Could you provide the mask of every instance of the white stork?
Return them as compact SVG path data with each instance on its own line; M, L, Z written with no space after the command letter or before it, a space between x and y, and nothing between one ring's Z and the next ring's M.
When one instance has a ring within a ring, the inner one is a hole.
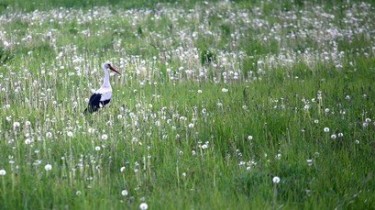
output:
M105 63L101 66L104 72L103 82L100 88L93 93L90 98L88 103L88 107L84 110L84 114L96 112L100 108L104 106L110 102L112 95L112 88L110 82L110 70L115 72L120 75L122 75L109 63Z

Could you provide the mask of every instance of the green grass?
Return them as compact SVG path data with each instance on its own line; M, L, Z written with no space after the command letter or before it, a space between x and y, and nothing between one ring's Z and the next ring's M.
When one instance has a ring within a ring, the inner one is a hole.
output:
M374 6L367 3L330 1L320 7L303 1L291 3L244 1L206 3L197 1L164 2L157 4L153 1L134 2L98 1L63 1L56 4L7 1L1 5L12 6L12 11L2 10L0 21L0 209L139 209L141 203L146 203L150 209L372 209L375 204L375 190L373 157L375 150L374 131L375 91L371 84L375 80L374 31ZM119 68L122 76L112 76L113 98L110 105L91 115L82 114L92 90L100 87L102 73L99 65L108 60ZM280 177L280 183L273 183L273 177Z

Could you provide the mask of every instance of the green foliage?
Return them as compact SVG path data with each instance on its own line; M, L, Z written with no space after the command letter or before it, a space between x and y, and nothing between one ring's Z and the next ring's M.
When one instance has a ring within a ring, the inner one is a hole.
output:
M370 35L374 29L374 8L365 3L334 1L235 1L120 1L116 0L54 1L7 1L0 2L0 118L0 209L139 209L141 203L146 203L150 209L371 209L375 204L375 189L373 156L374 152L374 104L375 90L372 84L375 78L374 38ZM91 115L82 115L92 90L101 85L101 63L108 60L121 71L121 76L111 75L113 95L110 105ZM279 177L281 182L273 183L274 177Z

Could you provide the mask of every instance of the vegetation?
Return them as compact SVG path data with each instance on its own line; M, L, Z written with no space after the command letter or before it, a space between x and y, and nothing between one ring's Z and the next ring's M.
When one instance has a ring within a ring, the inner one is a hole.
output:
M375 7L371 3L356 1L328 1L323 3L300 1L218 1L212 2L190 1L86 1L39 1L34 3L16 0L0 2L0 209L280 209L371 209L375 204L375 189L373 156L375 151L375 107L373 101L375 93L372 83L375 78ZM83 115L92 89L100 87L102 74L101 63L111 61L123 75L112 75L113 98L109 106L90 116Z

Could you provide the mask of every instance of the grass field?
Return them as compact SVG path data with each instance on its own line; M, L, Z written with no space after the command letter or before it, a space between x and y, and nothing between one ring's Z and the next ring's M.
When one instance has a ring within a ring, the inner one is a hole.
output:
M0 209L375 209L375 103L375 5L370 1L255 1L161 1L60 1L5 1L0 6ZM123 75L112 75L113 98L109 106L89 116L83 114L92 90L100 87L102 75L101 63L111 61Z

